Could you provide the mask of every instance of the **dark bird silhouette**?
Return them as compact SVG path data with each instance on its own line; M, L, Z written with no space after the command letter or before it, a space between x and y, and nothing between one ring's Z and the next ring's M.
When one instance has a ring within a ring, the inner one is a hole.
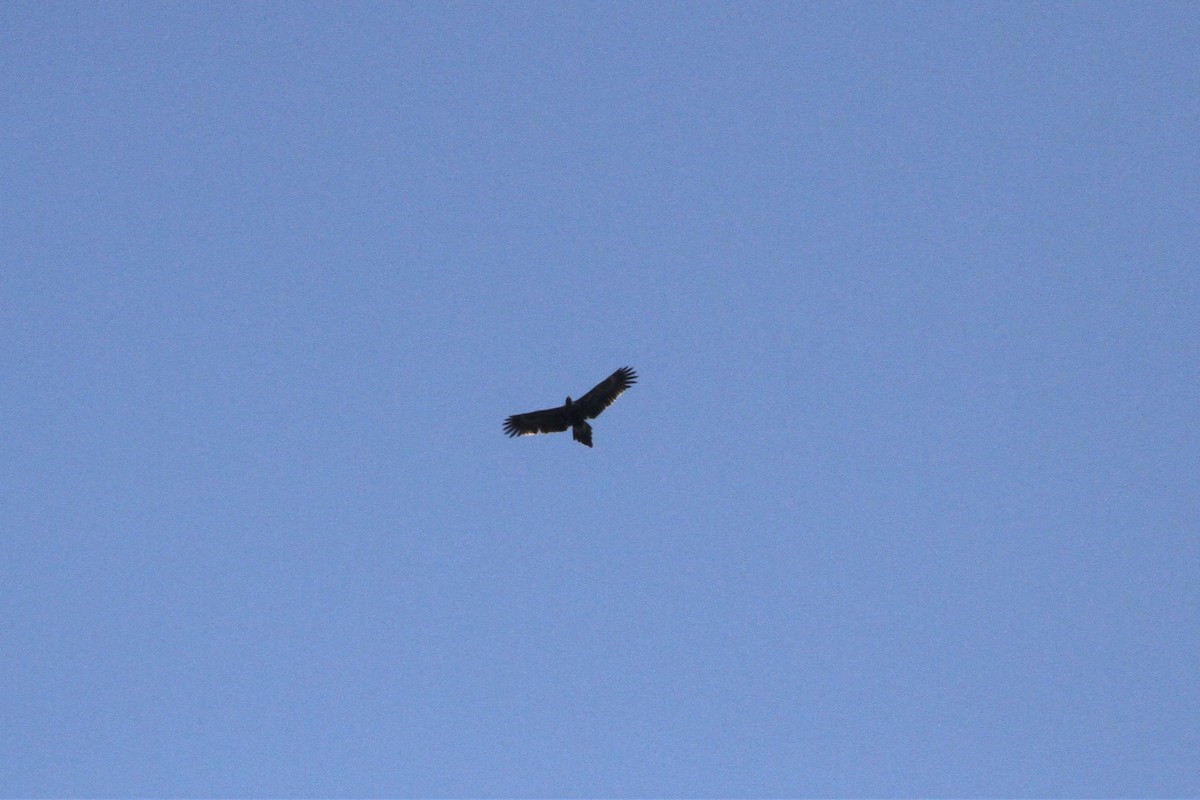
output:
M507 418L503 427L509 437L542 433L561 432L571 428L574 440L592 448L592 428L586 420L595 418L607 408L627 389L637 381L637 375L632 368L623 366L576 401L568 396L564 405L554 408L513 415Z

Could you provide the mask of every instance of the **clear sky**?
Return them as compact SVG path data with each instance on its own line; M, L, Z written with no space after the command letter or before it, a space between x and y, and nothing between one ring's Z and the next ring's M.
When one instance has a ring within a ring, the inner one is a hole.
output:
M1200 7L1191 3L6 3L0 4L0 623L0 796L1012 796L1200 796ZM596 422L592 451L561 435L505 439L505 416L561 403L628 363L641 380Z

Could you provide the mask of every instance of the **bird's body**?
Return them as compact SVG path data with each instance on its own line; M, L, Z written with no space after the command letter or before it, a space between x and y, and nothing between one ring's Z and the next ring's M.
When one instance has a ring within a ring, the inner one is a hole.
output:
M580 407L573 403L572 398L568 396L563 407L568 421L571 427L573 439L592 448L592 429Z
M571 428L574 440L592 448L592 427L586 420L593 419L612 404L619 395L636 382L637 376L632 368L622 367L576 401L568 396L564 404L559 407L509 416L505 422L504 429L509 437L542 433L560 432Z

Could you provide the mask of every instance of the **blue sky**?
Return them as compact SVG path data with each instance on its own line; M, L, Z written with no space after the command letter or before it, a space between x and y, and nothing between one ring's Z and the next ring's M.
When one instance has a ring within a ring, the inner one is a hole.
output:
M1191 3L13 4L0 4L0 230L0 548L0 796L1200 796L1200 224L1200 13ZM628 363L642 379L596 422L593 451L563 435L506 439L505 416L559 403Z

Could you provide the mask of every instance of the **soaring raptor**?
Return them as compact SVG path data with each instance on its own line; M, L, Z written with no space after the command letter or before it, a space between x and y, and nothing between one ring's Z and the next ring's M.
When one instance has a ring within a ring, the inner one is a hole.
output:
M592 448L592 429L587 420L595 418L607 408L627 389L637 381L637 375L632 368L623 366L576 401L568 396L564 405L554 408L513 415L507 418L504 425L505 432L511 437L531 434L561 432L571 428L574 440Z

